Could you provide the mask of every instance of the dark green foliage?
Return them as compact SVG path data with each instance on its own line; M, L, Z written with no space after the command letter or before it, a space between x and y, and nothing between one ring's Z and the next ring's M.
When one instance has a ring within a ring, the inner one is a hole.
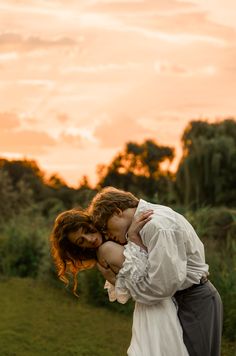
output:
M14 216L18 214L33 203L33 195L32 190L28 188L24 181L18 181L14 187L11 180L11 179L7 171L0 169L0 225L5 223Z
M125 147L124 151L117 154L108 167L100 166L98 171L99 179L98 188L111 185L121 189L133 192L135 194L144 198L155 199L158 197L159 201L167 201L169 196L170 186L172 182L172 177L169 171L165 171L161 168L161 164L165 161L171 162L174 157L174 149L166 146L160 146L152 140L145 140L141 145L133 142L128 142Z
M183 204L187 207L195 208L207 205L219 205L236 206L236 122L232 118L221 122L212 124L202 121L192 121L185 130L182 138L183 150L183 156L176 174L176 182L175 187L179 203Z
M35 201L39 201L44 199L48 193L48 187L44 183L44 173L40 169L35 161L29 160L15 160L9 161L5 159L0 159L0 170L7 173L11 182L12 186L14 190L18 191L19 184L23 184L30 190L31 190Z
M0 232L0 253L1 257L0 264L0 273L10 276L19 276L24 277L28 276L35 277L39 274L40 270L45 262L48 250L47 239L49 232L45 225L45 224L39 216L28 211L28 215L22 213L10 221L9 221L7 225L3 226Z
M195 228L199 236L204 241L207 262L210 266L210 279L217 288L221 295L224 307L224 335L231 340L236 340L236 336L235 332L236 328L236 257L236 210L220 207L222 208L207 208L201 209L195 212L187 212L186 216Z
M206 239L216 239L223 244L227 244L227 241L232 239L236 241L236 210L225 207L217 207L213 208L209 207L205 207L196 211L187 211L187 217L188 219L199 233L199 236L203 237Z

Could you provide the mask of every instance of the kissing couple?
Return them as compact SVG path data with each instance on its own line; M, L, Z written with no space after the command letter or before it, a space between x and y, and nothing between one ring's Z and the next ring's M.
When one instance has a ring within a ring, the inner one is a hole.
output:
M66 273L71 272L74 276L74 294L77 287L77 273L82 270L96 265L106 280L105 286L108 290L109 300L124 303L131 297L135 302L131 342L127 352L128 356L220 356L222 325L222 302L219 294L208 278L209 274L209 267L205 261L204 246L190 223L180 214L166 206L151 203L138 198L131 193L111 187L105 187L93 199L87 210L73 209L62 213L56 218L51 236L51 250L58 272L58 277L67 283Z

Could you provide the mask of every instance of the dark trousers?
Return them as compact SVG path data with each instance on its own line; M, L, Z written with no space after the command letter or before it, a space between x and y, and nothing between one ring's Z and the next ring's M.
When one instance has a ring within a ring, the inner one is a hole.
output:
M174 296L178 305L178 314L183 330L183 335L184 341L190 356L220 356L223 312L222 303L220 296L215 287L209 281L204 284L182 291L178 291Z

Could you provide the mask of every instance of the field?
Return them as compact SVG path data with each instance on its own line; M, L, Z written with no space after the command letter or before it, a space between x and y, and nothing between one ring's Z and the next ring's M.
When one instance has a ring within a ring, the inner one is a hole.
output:
M111 312L105 309L93 307L77 299L64 290L51 287L46 282L41 282L31 279L22 279L18 278L0 282L0 308L1 312L0 325L0 356L50 356L54 355L63 356L101 356L118 356L125 355L129 343L131 331L131 318L117 313Z
M39 281L31 279L12 278L0 281L0 308L1 312L0 325L0 356L51 356L55 355L62 356L119 356L126 355L126 351L130 341L132 318L114 311L110 311L104 308L98 308L87 304L85 300L75 298L64 289L56 288L47 282ZM222 356L236 356L235 345L224 342L223 347Z

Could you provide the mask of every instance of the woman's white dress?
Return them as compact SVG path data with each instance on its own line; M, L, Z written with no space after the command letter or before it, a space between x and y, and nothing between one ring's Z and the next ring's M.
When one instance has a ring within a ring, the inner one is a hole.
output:
M153 305L149 305L136 302L133 317L132 336L130 345L127 352L128 356L189 356L183 341L183 335L181 326L177 314L177 309L173 299L169 297L159 301ZM108 291L110 301L117 301L123 304L126 303L131 296L126 286L126 281L137 283L147 274L148 264L148 253L132 242L128 242L125 246L124 252L125 260L122 267L117 276L115 287L106 281L105 287Z

